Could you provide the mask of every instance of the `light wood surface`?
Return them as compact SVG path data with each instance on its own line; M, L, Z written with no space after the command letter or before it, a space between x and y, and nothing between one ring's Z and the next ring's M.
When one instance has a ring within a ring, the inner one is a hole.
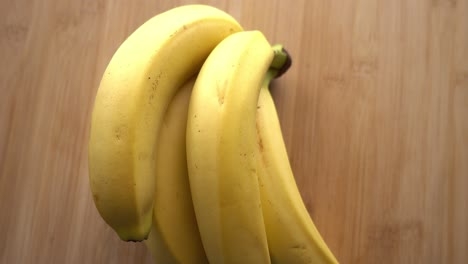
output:
M293 169L307 207L324 238L341 263L468 263L468 0L380 0L246 1L203 1L228 11L247 29L260 29L272 43L283 43L293 56L293 68L276 83L273 89ZM7 0L0 3L0 233L0 263L151 263L150 256L142 244L122 242L98 215L90 194L87 167L87 144L92 103L104 68L121 42L144 21L168 8L195 1L122 1L72 0L62 1L40 0Z

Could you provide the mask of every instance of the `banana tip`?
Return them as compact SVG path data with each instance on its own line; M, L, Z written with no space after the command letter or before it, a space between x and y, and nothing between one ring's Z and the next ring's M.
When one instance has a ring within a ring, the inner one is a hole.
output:
M286 72L287 72L290 67L291 67L292 63L292 59L290 55L284 47L283 46L281 51L285 54L286 54L286 60L282 66L278 71L278 72L275 77L275 78L279 78L281 76Z

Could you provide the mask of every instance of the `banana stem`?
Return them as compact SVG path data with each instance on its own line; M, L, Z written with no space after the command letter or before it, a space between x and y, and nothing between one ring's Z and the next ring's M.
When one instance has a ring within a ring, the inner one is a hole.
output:
M262 87L269 87L270 82L274 79L279 77L287 71L290 67L292 63L292 61L291 57L281 44L277 44L273 46L272 47L274 53L274 57L269 69L268 70L266 74L265 78L263 82Z
M272 63L271 63L269 71L272 71L272 78L278 78L286 72L290 67L292 63L292 61L291 57L287 51L281 44L277 44L272 46L273 51L274 53L274 57Z

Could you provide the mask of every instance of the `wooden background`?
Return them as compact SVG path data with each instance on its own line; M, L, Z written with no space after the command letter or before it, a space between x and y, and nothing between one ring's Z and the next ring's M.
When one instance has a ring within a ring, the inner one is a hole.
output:
M276 83L274 92L291 161L302 195L317 226L333 252L342 263L468 263L468 0L401 0L223 1L200 1L228 11L247 29L260 29L272 43L282 42L293 56L293 68ZM154 0L139 1L53 0L7 0L0 3L0 232L0 263L150 263L151 259L143 245L122 242L98 215L90 194L87 167L87 145L91 109L100 78L114 51L129 34L149 18L172 7L191 2Z

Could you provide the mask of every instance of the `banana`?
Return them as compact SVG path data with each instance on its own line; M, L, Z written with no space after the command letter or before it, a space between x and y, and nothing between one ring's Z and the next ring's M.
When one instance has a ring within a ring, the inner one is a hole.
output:
M188 108L191 92L195 81L194 77L184 85L173 98L165 114L159 136L156 157L156 176L153 219L153 226L148 239L144 242L152 254L155 263L187 263L199 264L208 262L203 248L195 216L190 190L186 154L186 132Z
M229 15L215 8L201 5L190 5L172 9L154 17L142 25L123 42L112 58L102 78L95 100L91 124L89 143L89 173L90 185L96 207L105 222L113 228L123 241L140 241L146 239L151 228L155 185L155 148L161 123L168 104L180 86L196 73L215 46L228 35L242 30L239 24Z
M289 161L280 126L274 102L268 87L271 80L279 73L273 66L268 72L262 86L257 107L257 115L256 120L258 136L257 160L261 194L262 206L270 254L273 263L301 264L306 263L338 263L320 235L308 213L296 184ZM287 56L281 46L274 46L274 51L278 54L275 59ZM283 59L276 66L278 70L287 60Z
M257 138L255 127L256 108L261 84L273 57L273 52L270 45L263 35L257 31L246 31L233 34L226 38L214 49L205 62L198 76L191 96L187 124L187 156L190 184L196 216L202 240L209 262L218 264L225 263L270 263L256 169L256 158L255 153Z

